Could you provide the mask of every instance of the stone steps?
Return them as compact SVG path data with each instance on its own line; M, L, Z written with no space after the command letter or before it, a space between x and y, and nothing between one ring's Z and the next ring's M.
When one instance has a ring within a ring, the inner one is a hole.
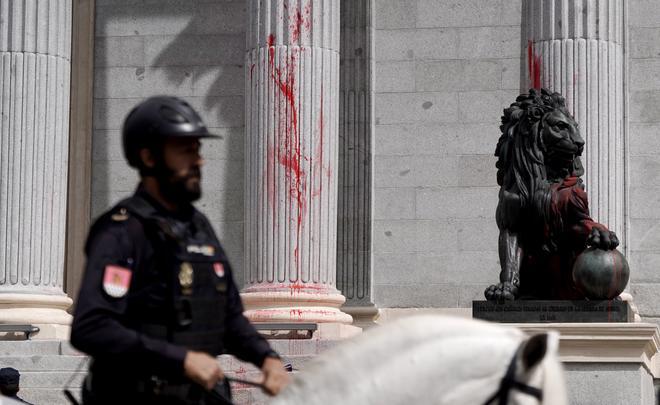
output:
M28 388L24 389L22 388L18 395L25 400L36 405L70 405L70 402L66 398L63 392L63 388ZM81 401L80 396L80 388L70 389L70 390L79 402Z
M0 367L14 367L21 373L21 389L19 396L34 404L63 405L70 404L63 393L64 386L68 383L69 390L80 400L80 388L87 371L87 358L72 348L68 342L35 340L33 341L0 341ZM333 346L337 342L314 340L283 340L269 340L273 348L281 354L284 363L290 363L296 371L304 369L305 364L318 354ZM242 362L230 355L224 355L219 358L221 366L227 375L252 381L259 381L262 373L252 364ZM268 398L260 389L245 384L231 383L235 405L255 405L264 404Z

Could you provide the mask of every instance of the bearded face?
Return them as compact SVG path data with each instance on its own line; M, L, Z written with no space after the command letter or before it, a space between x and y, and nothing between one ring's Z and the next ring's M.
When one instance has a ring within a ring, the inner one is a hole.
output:
M200 153L201 146L198 139L182 138L170 138L164 143L162 151L162 160L158 178L162 194L169 200L175 202L183 202L188 203L198 200L201 196L201 167L203 163Z
M555 109L544 116L542 120L542 127L540 135L540 139L544 149L544 159L549 178L564 178L568 176L577 176L581 175L583 171L579 157L580 157L583 151L585 142L580 134L575 121L572 117L559 109Z

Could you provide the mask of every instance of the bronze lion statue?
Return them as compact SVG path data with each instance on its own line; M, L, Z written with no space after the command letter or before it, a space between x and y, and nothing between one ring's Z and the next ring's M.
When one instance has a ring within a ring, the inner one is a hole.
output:
M580 160L585 143L578 130L578 125L565 107L565 100L560 94L547 91L531 89L528 94L521 94L502 116L501 134L495 151L498 183L500 187L496 218L499 231L498 245L501 270L498 284L492 285L485 290L486 300L540 299L585 299L584 295L577 289L573 280L572 269L576 258L588 245L605 250L615 249L619 242L617 236L605 226L592 220L589 213L588 201L581 177L585 172Z

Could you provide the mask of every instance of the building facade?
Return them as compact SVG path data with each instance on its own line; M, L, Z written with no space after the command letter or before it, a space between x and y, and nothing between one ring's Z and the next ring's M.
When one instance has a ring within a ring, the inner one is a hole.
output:
M89 221L134 190L138 177L123 160L119 130L130 107L150 95L169 94L187 99L222 139L205 143L204 195L198 206L210 218L227 251L255 319L350 323L349 313L356 320L386 319L419 309L467 314L471 305L498 276L497 229L494 219L497 196L494 153L502 110L530 87L548 87L565 95L586 139L586 182L594 218L619 233L632 270L629 290L645 322L660 323L660 125L660 4L655 0L151 0L4 0L0 8L0 320L53 324L52 336L63 336L69 318L65 311L75 297L82 269L82 248ZM288 164L274 156L289 156Z

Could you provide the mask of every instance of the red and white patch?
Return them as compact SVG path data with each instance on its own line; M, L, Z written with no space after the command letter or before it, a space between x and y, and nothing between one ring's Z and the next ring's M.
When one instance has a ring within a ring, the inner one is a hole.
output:
M223 264L219 262L215 262L213 265L214 270L216 274L219 278L221 278L225 276L225 272Z
M129 289L132 272L126 268L114 265L107 265L105 268L103 280L103 289L110 297L119 298L125 296Z

